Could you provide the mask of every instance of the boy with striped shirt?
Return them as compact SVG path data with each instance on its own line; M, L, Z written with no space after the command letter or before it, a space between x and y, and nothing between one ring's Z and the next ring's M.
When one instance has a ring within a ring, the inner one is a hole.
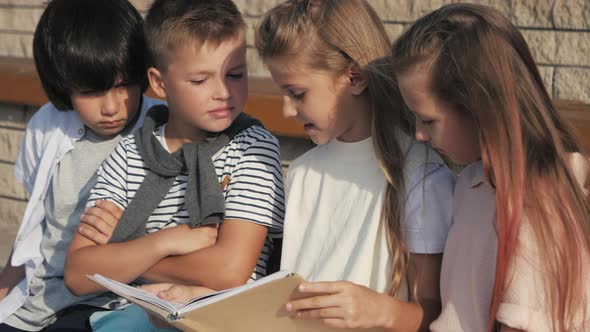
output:
M81 229L72 242L66 264L66 284L75 295L104 291L84 275L99 273L128 284L140 277L154 283L175 283L221 289L237 286L266 274L266 265L272 250L272 238L281 237L284 212L284 196L278 142L259 122L241 113L247 97L247 82L245 24L234 3L229 1L156 0L150 9L146 19L146 32L153 62L147 73L151 87L161 97L166 98L169 107L154 107L149 113L141 130L123 140L99 169L98 182L91 194L89 206L98 200L106 200L112 203L109 209L90 208L82 218ZM100 236L110 243L97 245ZM210 232L196 232L207 228Z

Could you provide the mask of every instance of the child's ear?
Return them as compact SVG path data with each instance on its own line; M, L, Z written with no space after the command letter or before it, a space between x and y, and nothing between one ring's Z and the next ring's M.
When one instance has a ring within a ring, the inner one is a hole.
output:
M365 90L368 84L366 76L364 72L360 68L357 64L354 64L349 67L348 72L348 76L350 83L350 87L353 95L358 95L362 94Z
M148 78L151 89L155 92L157 96L163 99L165 99L166 98L166 94L165 87L163 79L162 74L158 69L154 67L150 67L147 71Z

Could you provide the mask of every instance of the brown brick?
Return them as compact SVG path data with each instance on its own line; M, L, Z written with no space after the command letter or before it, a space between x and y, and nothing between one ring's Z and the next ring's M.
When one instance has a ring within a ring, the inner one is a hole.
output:
M586 30L590 29L590 2L587 0L556 0L553 9L553 20L555 28L568 29L575 29Z
M26 127L25 112L25 107L19 105L0 103L0 127L16 128L23 129Z
M23 58L32 58L32 46L33 34L25 33L20 33L0 32L0 56L7 56Z
M19 183L13 175L14 165L5 163L0 163L0 196L8 197L15 199L26 199L27 193L23 185Z
M553 93L555 98L562 99L583 101L581 102L590 103L590 69L586 68L575 68L559 67L555 69L554 81L553 85L554 89Z
M18 153L24 134L24 130L17 130L0 128L0 161L8 162L12 163L16 160Z
M18 227L22 219L26 206L27 202L23 200L18 200L6 198L0 198L0 230L9 230L14 233Z
M42 15L44 8L40 7L15 7L9 8L0 8L0 30L7 30L33 33L37 23Z

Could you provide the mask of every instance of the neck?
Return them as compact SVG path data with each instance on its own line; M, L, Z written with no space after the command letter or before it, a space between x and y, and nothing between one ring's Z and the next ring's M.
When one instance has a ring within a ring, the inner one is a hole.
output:
M355 116L350 116L351 120L349 126L337 139L344 142L357 142L365 139L371 136L372 130L372 112L368 101L364 96L360 96L354 100L349 107Z
M201 142L205 140L206 136L206 131L183 124L169 116L168 122L166 126L165 135L166 143L171 153L176 151L180 149L185 143L196 142Z

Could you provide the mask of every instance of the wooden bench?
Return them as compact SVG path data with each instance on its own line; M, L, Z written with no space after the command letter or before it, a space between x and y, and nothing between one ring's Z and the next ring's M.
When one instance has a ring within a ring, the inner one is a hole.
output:
M16 58L0 57L0 102L28 105L43 105L47 100L40 83L32 60ZM306 137L302 127L293 120L283 118L280 110L282 101L278 89L270 79L262 78L249 78L249 96L245 111L261 120L269 130L278 135L297 137ZM560 112L573 123L586 147L590 148L590 105L573 101L557 100L556 105ZM153 92L147 91L147 95L154 96Z

